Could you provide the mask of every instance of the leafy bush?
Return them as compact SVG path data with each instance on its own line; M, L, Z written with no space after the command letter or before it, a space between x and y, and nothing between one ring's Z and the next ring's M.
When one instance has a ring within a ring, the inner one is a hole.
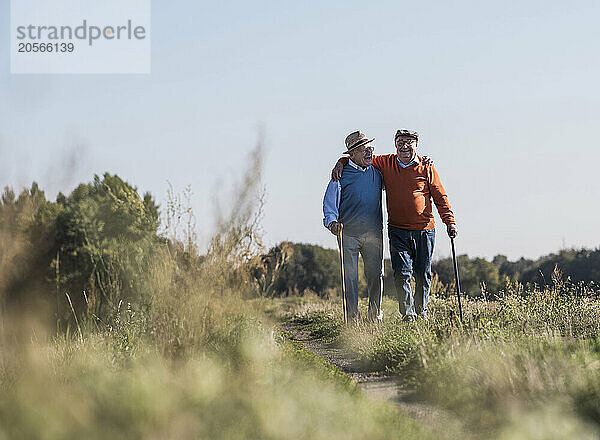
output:
M270 297L284 296L296 294L302 294L306 291L314 292L321 296L326 297L339 286L339 257L337 251L314 245L298 244L283 242L270 250L267 254L262 257L254 272L256 278L264 295Z
M0 206L0 227L2 268L0 294L6 305L26 305L31 302L45 302L58 321L69 322L73 317L73 313L107 317L122 299L129 299L140 293L154 248L160 241L157 235L158 222L158 208L148 193L142 199L135 189L117 176L106 174L101 178L96 175L92 183L79 185L67 198L60 193L55 203L47 201L44 194L35 183L17 197L9 187L4 190Z
M60 287L71 294L72 299L83 305L83 291L87 294L87 309L97 315L105 315L105 310L114 308L120 300L130 298L139 293L142 281L145 277L154 247L158 245L158 208L149 193L141 198L135 189L118 177L105 174L102 179L96 175L92 183L79 185L68 198L58 197L61 208L56 220L56 260L52 263L59 276Z

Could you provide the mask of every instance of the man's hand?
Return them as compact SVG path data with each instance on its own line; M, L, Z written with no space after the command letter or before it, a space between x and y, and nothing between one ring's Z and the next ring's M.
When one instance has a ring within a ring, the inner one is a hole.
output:
M434 163L433 159L427 156L422 156L423 163L426 165L433 165Z
M340 229L342 224L336 221L332 221L334 222L330 223L329 228L332 234L336 236L338 235Z
M340 180L344 166L341 162L338 161L332 170L331 179L336 182Z
M447 232L449 237L451 238L455 238L458 234L458 229L456 225L457 224L451 224L447 225Z

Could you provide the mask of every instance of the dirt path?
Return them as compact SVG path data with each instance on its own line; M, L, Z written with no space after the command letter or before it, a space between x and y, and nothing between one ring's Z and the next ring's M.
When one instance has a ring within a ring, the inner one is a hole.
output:
M393 375L371 374L362 371L359 361L349 353L340 348L311 336L309 331L303 329L301 324L286 322L280 326L291 339L302 344L305 349L336 366L353 379L364 393L373 399L386 401L396 406L412 418L419 422L441 438L450 439L469 439L474 437L466 432L456 415L427 403L418 399L415 390L399 384L398 377Z

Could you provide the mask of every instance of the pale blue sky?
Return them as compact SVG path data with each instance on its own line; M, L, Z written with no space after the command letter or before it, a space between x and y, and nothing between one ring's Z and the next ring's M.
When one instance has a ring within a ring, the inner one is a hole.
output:
M358 128L376 138L377 153L392 152L395 129L408 128L421 132L420 153L433 157L450 197L460 229L459 252L482 256L536 257L566 247L600 247L600 186L597 174L600 152L596 134L600 105L600 3L594 1L444 2L220 2L152 2L152 75L9 75L9 0L0 0L0 182L17 187L35 180L52 196L105 171L115 173L163 202L169 180L180 190L190 183L201 236L205 240L212 225L213 198L222 184L241 174L262 124L266 130L267 149L264 177L267 193L264 226L267 245L286 240L335 246L334 238L321 226L321 203L329 172L342 151L345 134ZM448 238L438 232L436 256L449 255ZM72 150L81 151L74 170L66 165Z

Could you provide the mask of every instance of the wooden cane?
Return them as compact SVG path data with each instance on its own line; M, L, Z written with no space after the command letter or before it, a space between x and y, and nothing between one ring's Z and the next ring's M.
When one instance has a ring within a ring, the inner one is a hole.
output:
M346 304L345 291L344 272L343 251L343 224L340 223L340 226L338 232L338 242L340 254L340 263L341 285L341 292L343 309L344 321L345 325L348 321L347 316Z

